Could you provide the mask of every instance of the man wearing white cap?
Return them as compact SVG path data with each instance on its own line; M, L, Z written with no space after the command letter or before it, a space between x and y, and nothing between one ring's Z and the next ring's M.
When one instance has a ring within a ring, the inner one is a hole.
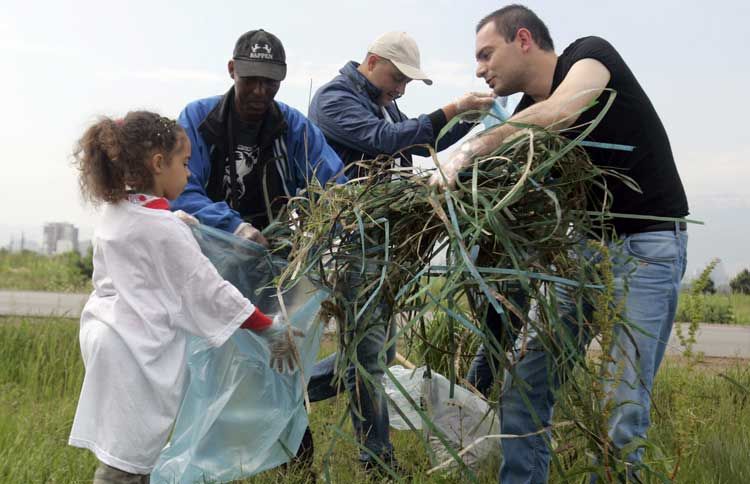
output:
M400 166L412 166L412 155L430 156L426 148L405 148L415 145L435 145L437 136L450 119L461 113L471 110L489 109L495 99L492 93L469 93L433 112L410 119L398 109L395 100L403 95L410 80L421 80L430 86L432 82L420 67L420 55L416 42L404 32L389 32L379 37L370 47L362 64L351 61L340 70L340 74L317 91L310 106L309 117L322 131L330 145L348 167L347 175L350 179L367 176L367 167L356 162L375 159L379 154L393 155L398 153L397 162ZM381 388L363 383L356 368L350 365L343 381L351 399L353 425L361 446L360 461L367 469L376 468L374 454L392 468L397 468L389 436L389 421L387 400ZM389 364L395 353L395 345L391 344L386 352L382 351L394 334L390 308L384 303L373 309L380 314L372 317L356 349L358 362L375 381L383 378L382 364ZM336 354L317 363L312 373L308 391L311 401L321 401L338 393L333 381ZM446 148L460 139L473 127L473 123L458 123L440 141L436 149ZM366 267L363 275L352 273L346 289L353 293L368 283L370 268Z
M395 100L404 95L407 84L412 80L420 80L429 86L433 83L421 69L419 49L414 39L404 32L388 32L377 38L368 49L367 55L361 64L351 61L340 70L340 74L317 91L310 106L309 117L323 132L328 142L340 156L345 165L358 161L374 159L379 154L392 155L409 146L424 144L434 145L441 129L456 115L472 110L489 109L494 99L493 93L469 93L433 112L410 119L398 109ZM446 148L462 138L472 127L472 123L459 123L439 141L438 150ZM414 148L398 155L401 166L411 166L411 155L430 156L425 148ZM347 172L350 178L362 175L364 171L352 165Z

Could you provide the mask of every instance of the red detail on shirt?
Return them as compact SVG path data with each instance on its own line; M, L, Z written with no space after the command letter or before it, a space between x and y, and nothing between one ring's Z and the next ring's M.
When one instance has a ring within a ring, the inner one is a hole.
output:
M165 198L156 198L143 205L144 207L154 209L169 210L169 201ZM141 196L143 201L145 200L145 196Z
M248 318L240 327L244 329L249 329L257 332L262 331L270 327L273 321L267 316L257 308L256 308L252 314Z

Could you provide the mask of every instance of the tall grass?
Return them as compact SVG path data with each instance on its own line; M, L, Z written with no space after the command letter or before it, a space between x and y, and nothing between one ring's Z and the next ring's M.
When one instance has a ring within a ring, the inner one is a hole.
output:
M74 320L22 318L0 318L0 483L33 483L42 482L65 483L90 482L97 461L89 452L66 446L83 374L77 338L78 323ZM730 484L750 482L750 368L744 363L721 369L682 366L667 362L658 377L654 389L652 440L666 455L646 454L649 461L662 460L674 473L675 482L703 484ZM356 463L357 448L351 441L351 428L339 429L339 419L349 402L343 396L331 401L312 404L311 424L316 442L316 470L322 471L323 453L332 439L337 438L330 461L329 475L331 482L366 482L367 476ZM449 475L427 476L428 459L419 437L411 432L394 432L392 436L396 453L402 465L413 473L412 483L463 483L462 477ZM583 448L558 439L557 453L566 467L572 467L586 458ZM271 471L247 481L252 483L297 482L302 479L299 474ZM498 461L486 463L478 477L481 483L496 483ZM551 483L570 482L562 480L553 472ZM333 351L334 343L325 344L324 352Z
M90 290L90 260L72 252L49 257L31 252L11 253L5 250L0 250L0 289L28 290L62 292L86 292Z
M9 483L53 482L66 483L91 481L96 462L92 455L72 448L66 445L83 376L83 370L77 336L78 325L75 321L62 319L0 318L0 482Z
M720 297L722 296L727 297L735 315L735 322L739 324L750 324L750 295L744 294L731 294L727 296L721 295L715 295Z
M750 325L750 295L738 294L706 294L698 296L702 299L702 308L703 314L700 322L710 323ZM676 321L685 322L691 320L687 310L689 304L689 299L694 296L686 292L681 292L677 312Z
M686 367L669 364L662 370L662 378L658 378L654 390L654 409L652 413L656 423L651 432L652 439L671 455L678 482L724 484L750 482L750 388L750 366L745 362L720 370L700 370L692 371Z

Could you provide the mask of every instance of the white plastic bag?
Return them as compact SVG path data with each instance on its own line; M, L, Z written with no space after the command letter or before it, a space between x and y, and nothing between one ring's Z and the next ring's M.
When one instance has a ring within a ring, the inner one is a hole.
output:
M492 454L499 454L500 448L497 439L486 439L477 443L482 437L499 433L499 418L496 411L490 407L483 398L460 386L454 384L452 396L450 381L442 375L432 372L425 378L426 367L422 367L412 370L397 365L390 367L390 371L416 404L420 405L427 416L457 453L472 445L461 457L469 468L477 469L480 463ZM422 429L429 441L436 458L436 465L453 459L442 441L430 430L429 426L423 424L422 419L407 399L389 378L385 378L384 385L389 398L389 411L391 427L400 430L411 429L398 412L396 406L405 415L416 429ZM450 466L456 466L455 460Z

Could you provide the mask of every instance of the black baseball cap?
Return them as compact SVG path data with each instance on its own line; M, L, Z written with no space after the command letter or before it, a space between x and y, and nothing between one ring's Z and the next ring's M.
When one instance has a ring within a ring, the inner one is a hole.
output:
M233 56L235 73L241 77L264 77L279 81L283 80L286 75L285 51L281 42L276 36L260 29L247 32L238 39L235 45Z

